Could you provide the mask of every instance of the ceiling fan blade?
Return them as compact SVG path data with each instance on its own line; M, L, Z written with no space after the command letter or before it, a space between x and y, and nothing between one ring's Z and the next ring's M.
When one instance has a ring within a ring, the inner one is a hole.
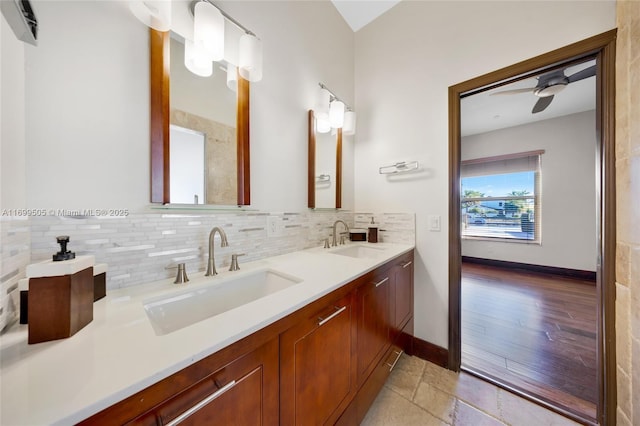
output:
M535 88L536 87L532 88L525 88L508 90L497 92L492 93L489 95L508 95L522 93L528 92L532 92Z
M596 75L596 65L593 65L593 66L586 68L571 75L568 78L569 83L581 80Z
M542 97L538 99L538 100L534 106L532 112L534 114L540 112L544 110L549 106L552 101L554 97L554 95L550 95L552 96Z

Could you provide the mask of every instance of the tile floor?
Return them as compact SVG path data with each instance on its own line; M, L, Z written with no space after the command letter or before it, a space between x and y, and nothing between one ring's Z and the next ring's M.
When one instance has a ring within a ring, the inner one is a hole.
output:
M414 425L427 426L435 425L484 426L504 425L521 426L577 425L577 423L468 374L464 373L457 374L416 357L403 355L361 424L367 426L410 426Z

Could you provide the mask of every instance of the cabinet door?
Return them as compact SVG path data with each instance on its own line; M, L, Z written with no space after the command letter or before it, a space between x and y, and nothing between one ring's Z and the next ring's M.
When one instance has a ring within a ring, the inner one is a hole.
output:
M211 424L232 425L267 425L278 424L278 343L276 338L259 349L236 360L180 393L164 403L158 408L133 422L135 424L179 425L183 426Z
M393 277L392 284L392 295L391 299L392 305L391 307L392 317L391 325L394 332L399 332L413 315L413 256L404 256L401 260L392 270Z
M355 391L355 369L353 365L353 357L355 337L355 328L353 324L351 295L331 304L282 334L280 339L281 369L280 388L281 392L280 411L282 425L312 425L333 424L350 401Z
M358 382L360 383L367 378L377 362L389 346L389 318L390 276L386 273L374 275L356 290L358 313L357 325L358 341L357 347L358 361Z

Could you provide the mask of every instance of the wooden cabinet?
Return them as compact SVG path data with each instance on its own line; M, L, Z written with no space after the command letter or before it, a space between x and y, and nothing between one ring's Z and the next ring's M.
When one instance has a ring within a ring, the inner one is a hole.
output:
M413 315L413 251L394 260L375 271L374 280L359 286L356 291L358 295L358 341L359 389L357 394L341 424L356 425L362 421L372 403L401 356L403 352L412 353Z
M356 338L353 311L352 293L345 297L328 304L292 328L281 334L280 341L280 415L281 425L292 425L309 424L318 425L334 423L351 400L356 390L354 356Z
M130 425L178 425L228 424L249 426L260 425L274 425L279 423L278 360L278 339L273 339L264 345L221 366L210 372L218 362L215 358L203 360L82 422L81 425L125 424ZM205 375L202 379L190 382L196 376Z
M391 278L390 290L391 340L395 343L401 337L402 331L413 317L414 292L413 263L413 253L411 252L403 256L396 260L390 274Z
M350 282L293 313L83 421L80 425L172 425L228 424L239 425L356 425L360 423L403 351L407 351L413 339L413 252L409 252Z
M206 424L239 425L270 425L278 423L278 399L277 374L278 350L275 340L264 347L243 356L237 359L181 392L132 424L157 425L202 425Z
M364 277L363 282L356 290L357 324L358 384L361 384L369 375L377 362L387 349L389 345L390 293L390 287L391 283L389 269L372 273Z

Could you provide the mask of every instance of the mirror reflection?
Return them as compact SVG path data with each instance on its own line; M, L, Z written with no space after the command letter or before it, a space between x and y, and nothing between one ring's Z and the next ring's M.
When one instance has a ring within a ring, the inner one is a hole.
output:
M308 208L341 208L341 182L342 130L338 129L328 132L317 132L317 123L313 111L309 111L309 176L308 189L309 193Z
M236 92L228 87L225 63L215 63L213 75L206 77L198 76L187 69L184 64L184 40L178 35L172 32L170 45L170 202L184 204L209 204L230 205L237 204L237 181Z
M316 151L315 196L316 208L335 208L336 198L335 200L336 190L336 156L337 139L335 134L327 133L316 133Z

